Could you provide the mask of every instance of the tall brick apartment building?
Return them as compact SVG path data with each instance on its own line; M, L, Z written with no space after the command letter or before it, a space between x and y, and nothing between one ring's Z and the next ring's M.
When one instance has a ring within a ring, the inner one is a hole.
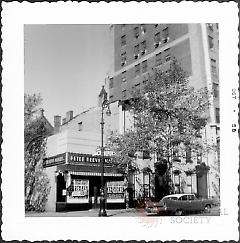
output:
M130 114L124 107L124 102L131 98L133 89L141 89L148 80L148 74L152 72L155 66L164 71L168 69L172 59L174 57L179 61L182 67L187 73L191 85L197 89L206 86L209 90L213 90L210 100L211 104L209 111L209 121L202 133L203 139L210 141L219 146L220 115L219 100L219 79L218 75L219 65L219 53L218 24L119 24L110 26L110 31L112 39L112 59L114 60L108 80L109 99L115 109L115 115L119 122L119 132L122 133L128 128L133 125ZM174 166L180 173L172 175L175 185L175 191L193 192L205 197L212 197L219 196L219 153L214 152L190 165L183 160L179 163L174 163ZM145 160L140 154L139 159L139 165L148 164L152 169L153 173L144 179L144 170L142 175L135 175L133 185L136 196L138 190L144 189L145 196L151 196L152 192L150 182L154 177L154 165L157 161L153 158L149 161ZM201 177L195 174L191 175L186 174L185 171L193 168L202 163L206 164L210 169ZM180 190L181 185L183 189Z

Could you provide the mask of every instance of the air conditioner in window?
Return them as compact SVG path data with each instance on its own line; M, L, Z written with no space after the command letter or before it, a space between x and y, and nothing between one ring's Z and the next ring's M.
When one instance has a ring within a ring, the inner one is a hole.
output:
M168 42L170 38L168 37L164 38L162 41L163 43L167 43Z
M138 59L139 55L140 54L134 54L134 58L137 59Z

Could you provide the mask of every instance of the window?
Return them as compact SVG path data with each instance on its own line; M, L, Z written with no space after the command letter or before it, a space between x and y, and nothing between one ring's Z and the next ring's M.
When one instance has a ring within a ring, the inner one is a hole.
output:
M110 78L109 83L109 87L110 89L113 88L113 78Z
M171 57L169 54L165 56L165 60L166 62L170 61Z
M202 157L201 153L197 153L197 164L203 163L202 162Z
M144 24L141 24L141 28L140 26L141 29L141 33L144 34L146 33L146 29Z
M170 48L168 48L164 50L165 58L166 63L167 62L170 61L171 58L170 53Z
M188 195L188 200L194 200L195 199L194 195Z
M146 60L142 62L142 71L143 73L147 72L147 60Z
M135 77L139 75L140 73L140 64L136 64L138 65L135 65Z
M126 35L122 35L124 36L121 36L121 46L127 45L126 44Z
M157 56L155 57L156 59L156 66L163 64L162 63L161 56L161 52L155 55Z
M135 27L134 30L134 37L137 39L139 36L139 27Z
M121 54L121 66L124 66L126 63L126 52L125 52Z
M219 84L215 83L213 83L213 94L215 98L218 98L219 96Z
M122 98L126 98L126 90L123 90L122 93Z
M191 149L192 148L188 147L186 149L186 163L192 163L191 156Z
M186 195L182 196L178 199L180 200L184 200L184 201L188 200L188 196Z
M134 46L134 57L136 60L139 56L139 50L140 52L139 48L139 44L138 44Z
M126 71L123 71L122 74L122 82L126 82Z
M215 108L215 109L216 123L220 123L220 108Z
M213 31L213 24L212 23L208 23L207 26L210 31Z
M212 49L214 46L213 41L213 37L209 36L208 37L209 48Z
M78 131L82 131L82 122L79 122L78 125Z
M216 61L215 59L211 59L211 71L213 76L219 76L217 74Z
M146 41L143 41L141 44L141 50L143 56L146 52Z
M169 30L167 26L164 30L163 28L162 35L162 39L163 43L167 43L169 40Z
M155 34L154 39L155 45L154 43L155 47L156 48L160 45L160 41L161 35L160 37L160 32L159 32Z

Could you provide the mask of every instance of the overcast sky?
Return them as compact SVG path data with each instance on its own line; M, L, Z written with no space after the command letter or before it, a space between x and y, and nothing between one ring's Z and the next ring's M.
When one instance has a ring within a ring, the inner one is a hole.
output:
M110 47L111 42L109 32L109 25L25 25L24 30L25 54L25 93L31 94L34 93L41 93L43 100L42 106L45 111L45 115L53 125L53 115L60 115L63 117L68 110L73 110L74 114L78 114L84 109L97 105L97 97L103 84L109 70L110 64Z

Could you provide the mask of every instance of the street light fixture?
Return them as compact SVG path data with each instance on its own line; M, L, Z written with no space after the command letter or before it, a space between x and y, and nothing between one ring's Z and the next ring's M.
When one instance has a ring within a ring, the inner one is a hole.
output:
M105 192L104 175L104 146L103 142L104 130L104 109L108 109L106 111L106 115L110 117L111 113L109 105L109 101L105 97L102 103L101 110L101 123L100 121L101 127L101 181L100 198L100 204L99 217L103 216L107 216L105 205L106 200L105 197Z

